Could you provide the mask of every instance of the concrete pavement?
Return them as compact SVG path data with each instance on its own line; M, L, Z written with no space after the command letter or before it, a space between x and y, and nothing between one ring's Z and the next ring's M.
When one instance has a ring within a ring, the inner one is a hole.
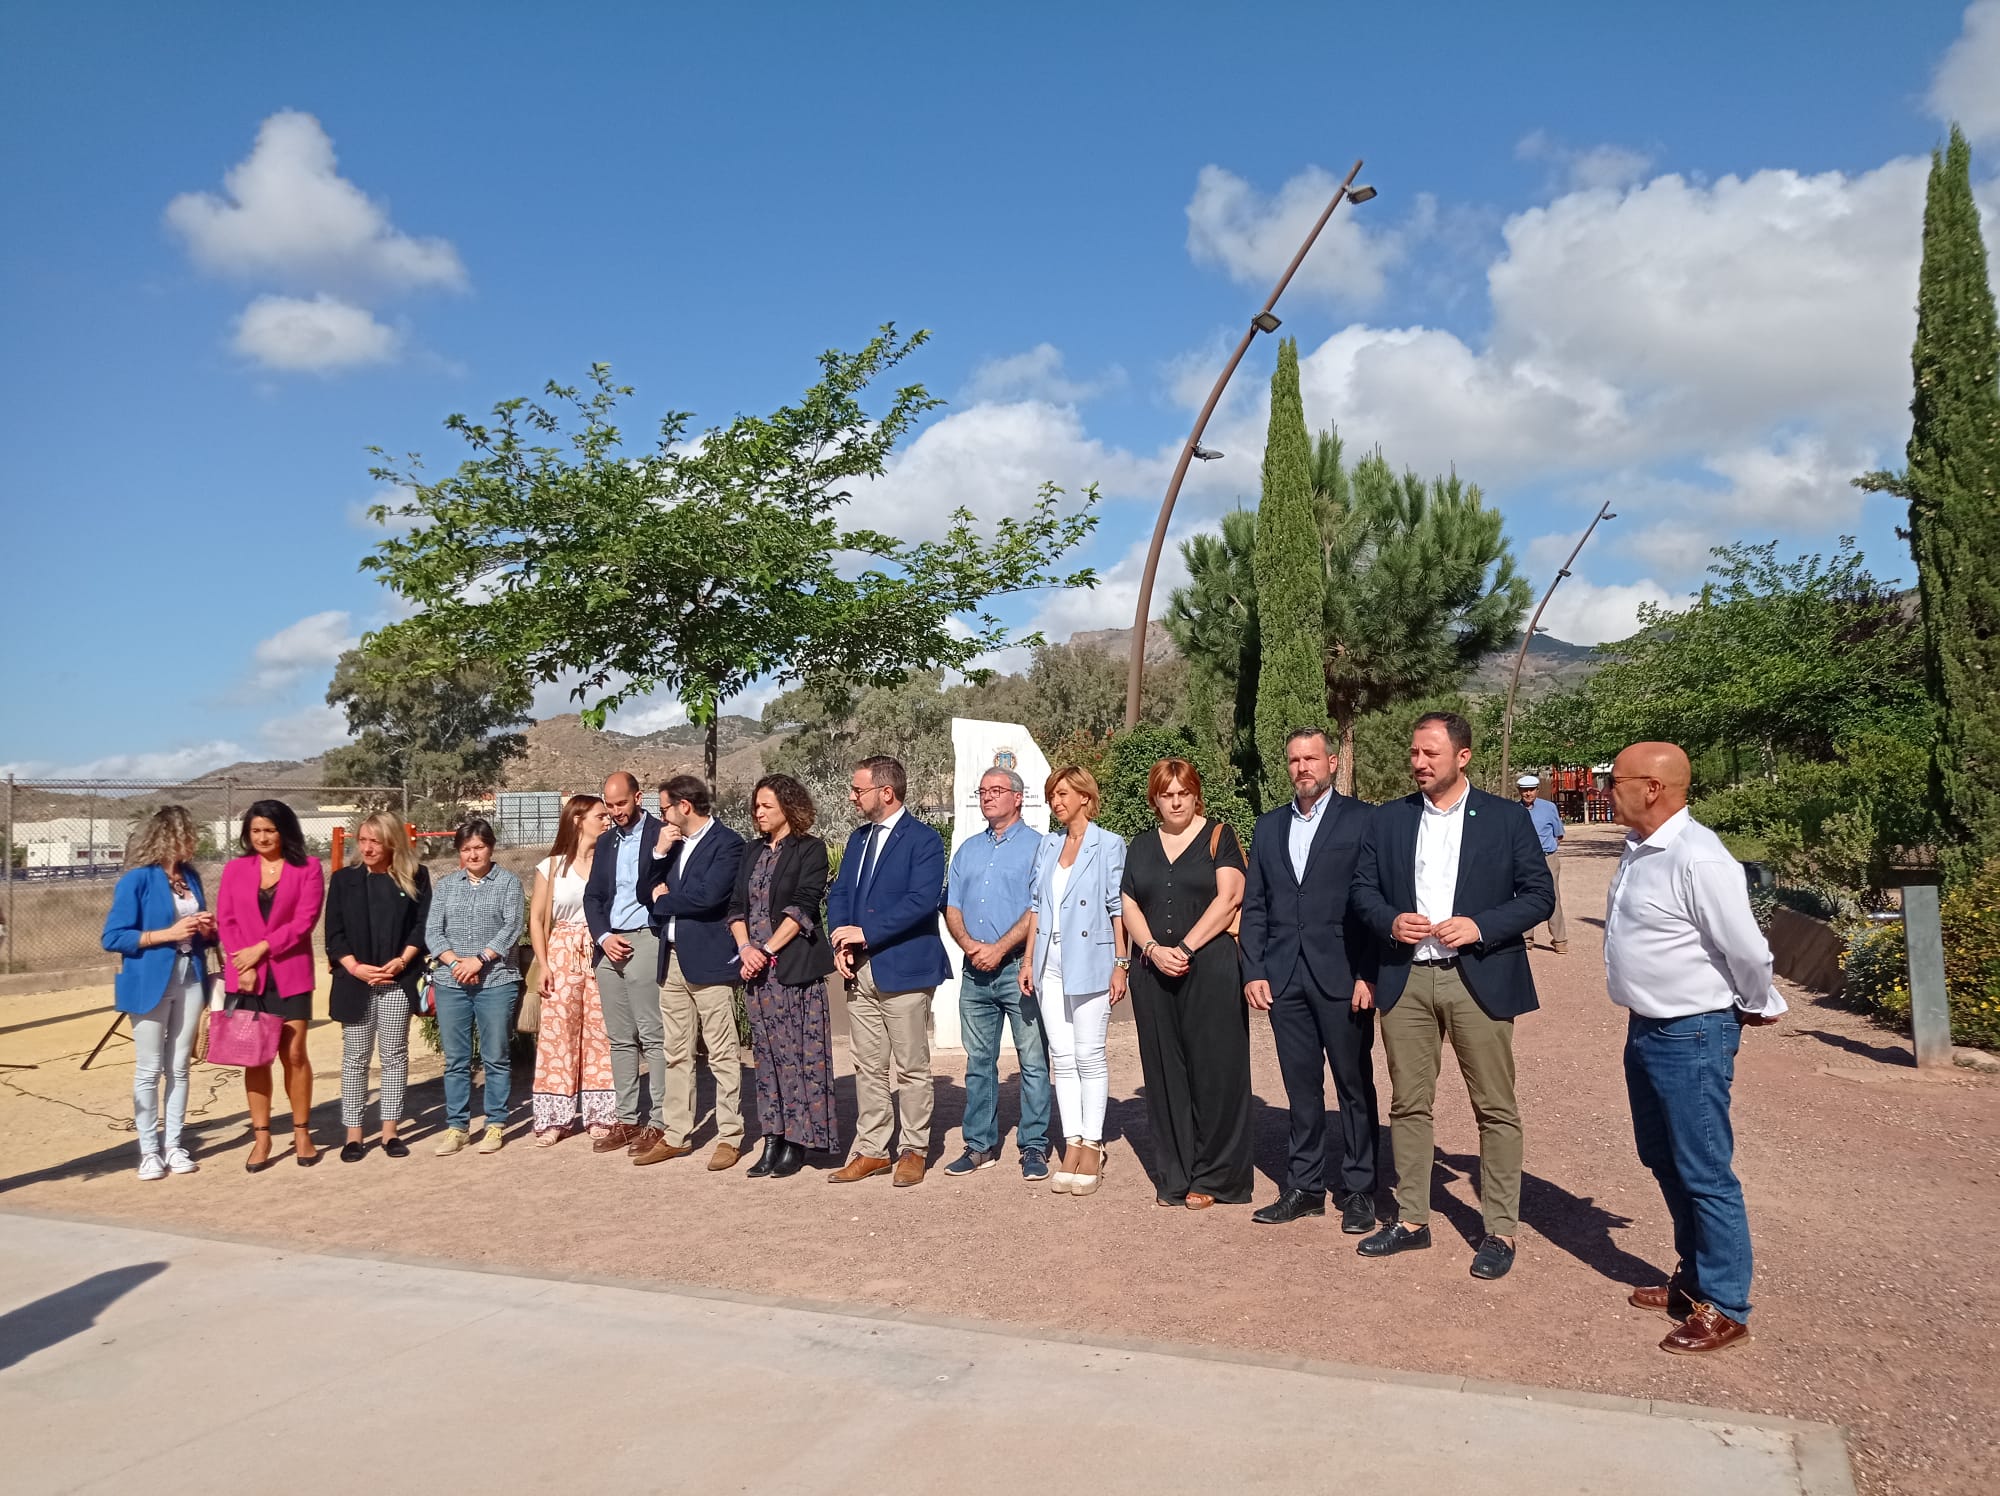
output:
M710 1295L311 1253L0 1212L0 1460L10 1492L230 1492L281 1486L299 1495L362 1490L505 1493L604 1490L787 1493L997 1493L1296 1493L1355 1489L1477 1490L1484 1496L1680 1496L1839 1496L1852 1490L1838 1433L1824 1425L1643 1402L1148 1346L1032 1337L990 1327Z

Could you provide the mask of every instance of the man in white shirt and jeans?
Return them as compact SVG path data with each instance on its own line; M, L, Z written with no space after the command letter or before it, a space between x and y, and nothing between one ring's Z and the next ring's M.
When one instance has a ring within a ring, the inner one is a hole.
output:
M1696 1354L1719 1350L1746 1338L1753 1253L1742 1189L1733 1169L1731 1089L1742 1026L1772 1024L1787 1006L1773 987L1770 949L1752 914L1743 869L1717 837L1688 814L1690 763L1679 746L1654 742L1628 746L1613 763L1613 812L1629 833L1608 897L1605 950L1609 996L1630 1012L1624 1064L1638 1155L1660 1184L1673 1224L1678 1263L1666 1286L1637 1288L1628 1300L1636 1307L1665 1313L1679 1323L1660 1345L1669 1353Z

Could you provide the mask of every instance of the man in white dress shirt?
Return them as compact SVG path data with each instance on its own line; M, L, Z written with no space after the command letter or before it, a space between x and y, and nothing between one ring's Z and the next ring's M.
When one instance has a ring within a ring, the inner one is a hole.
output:
M1716 1351L1746 1338L1753 1251L1742 1190L1733 1168L1731 1089L1742 1026L1772 1024L1787 1006L1771 985L1772 956L1751 911L1743 869L1714 833L1688 814L1690 763L1679 746L1657 742L1632 744L1613 763L1613 811L1629 833L1608 897L1605 948L1609 996L1629 1012L1624 1064L1638 1155L1659 1181L1673 1225L1678 1263L1666 1286L1639 1288L1629 1296L1634 1307L1666 1313L1678 1322L1660 1348L1685 1355Z

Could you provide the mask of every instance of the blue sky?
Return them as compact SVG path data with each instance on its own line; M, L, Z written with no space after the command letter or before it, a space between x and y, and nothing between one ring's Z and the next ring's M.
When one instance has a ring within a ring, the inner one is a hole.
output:
M1104 485L1098 592L1029 600L1013 616L1056 633L1129 622L1138 564L1172 457L1222 358L1331 187L1357 155L1381 197L1338 217L1279 310L1302 345L1308 418L1427 472L1453 464L1498 503L1539 586L1601 496L1621 512L1550 610L1555 634L1585 641L1622 634L1640 602L1684 596L1714 543L1775 538L1799 551L1857 533L1882 576L1910 576L1893 506L1848 489L1851 473L1900 455L1924 158L1954 116L1973 134L1983 202L2000 204L2000 0L1975 3L1564 6L1385 7L1113 5L1071 8L597 6L584 23L529 5L10 8L0 23L0 191L13 210L1 248L9 625L0 657L0 761L21 771L168 774L317 750L341 736L321 697L338 649L386 616L386 597L355 569L370 542L368 444L456 461L441 420L608 361L638 392L632 427L673 406L715 421L797 395L823 347L859 345L881 321L934 330L915 375L952 402L855 505L855 519L917 535L953 502L1017 513L1041 479ZM1229 456L1198 471L1177 512L1177 537L1253 494L1273 344L1259 341L1206 438ZM664 701L625 714L632 729L676 719Z

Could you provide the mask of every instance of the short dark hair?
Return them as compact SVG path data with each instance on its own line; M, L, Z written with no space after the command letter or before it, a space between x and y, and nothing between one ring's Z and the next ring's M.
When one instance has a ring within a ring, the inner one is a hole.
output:
M802 836L809 832L816 820L816 809L809 793L799 781L791 776L781 773L766 775L758 780L753 788L751 798L753 808L757 792L769 790L784 813L791 832Z
M904 765L897 758L879 755L863 759L857 766L858 770L867 771L873 786L877 788L886 787L892 789L899 803L907 801L907 773Z
M697 814L706 817L712 813L712 798L706 780L691 774L678 774L660 783L659 790L668 805L687 801Z
M1284 746L1288 749L1292 742L1305 738L1319 737L1331 751L1337 740L1334 734L1324 727L1318 726L1299 726L1289 731L1284 741Z
M497 847L498 838L492 823L483 817L471 817L460 823L454 833L454 848L460 850L470 841L476 840L484 842L489 848Z
M286 802L276 799L264 799L253 802L245 812L240 828L239 845L246 855L254 852L250 837L251 821L262 818L271 822L279 834L283 861L293 866L305 866L308 857L303 830L297 815Z
M1442 726L1446 732L1455 750L1469 750L1473 747L1472 725L1464 716L1448 711L1433 711L1421 715L1413 725L1412 733L1429 725Z

